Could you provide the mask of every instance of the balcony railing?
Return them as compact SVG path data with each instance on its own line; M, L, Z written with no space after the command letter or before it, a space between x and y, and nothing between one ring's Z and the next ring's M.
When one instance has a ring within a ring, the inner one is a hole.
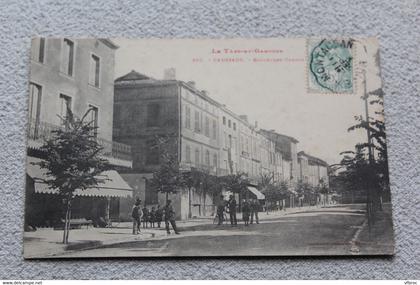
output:
M58 126L50 123L44 122L37 122L33 120L29 122L28 135L28 139L34 141L38 143L38 145L42 145L44 141L53 138L53 131L62 128L62 126ZM131 150L131 146L122 143L106 140L102 138L97 138L98 143L103 147L102 156L115 158L123 160L132 161Z

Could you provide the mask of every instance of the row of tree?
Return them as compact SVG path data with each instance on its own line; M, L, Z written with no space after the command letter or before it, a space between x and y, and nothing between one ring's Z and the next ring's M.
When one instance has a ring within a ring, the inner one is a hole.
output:
M342 152L343 157L340 163L332 166L331 186L343 195L352 197L353 203L358 196L366 200L374 212L382 209L382 201L390 199L389 181L388 174L387 151L383 106L383 98L384 94L381 89L368 93L369 97L362 98L376 111L371 115L365 116L355 116L356 124L347 129L350 132L357 130L363 130L367 132L369 137L368 141L356 144L354 150Z

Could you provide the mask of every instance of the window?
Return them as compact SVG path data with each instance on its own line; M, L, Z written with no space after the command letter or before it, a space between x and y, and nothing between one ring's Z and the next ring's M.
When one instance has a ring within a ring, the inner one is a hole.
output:
M213 139L217 139L217 124L216 120L213 120L212 136Z
M35 38L37 39L33 39L32 43L31 52L31 58L36 61L42 63L44 62L45 54L45 38Z
M64 119L68 117L69 113L70 110L71 112L71 105L72 101L71 97L68 96L63 94L60 94L60 110L61 118L63 118Z
M185 106L185 111L186 115L185 120L185 128L190 129L191 129L191 110L189 106Z
M62 72L70 76L73 76L74 53L74 44L71 40L67 39L64 39L63 45L62 60Z
M213 166L216 167L217 167L217 154L213 154Z
M205 120L205 135L208 137L210 137L210 129L209 131L210 127L210 122L208 117L206 115Z
M147 126L151 127L154 126L158 126L160 113L160 105L155 103L153 103L148 105L147 106Z
M30 82L29 110L30 128L30 134L34 136L35 139L36 137L37 139L40 120L41 97L42 95L42 87L36 84Z
M93 54L91 56L90 68L89 81L89 83L92 85L98 88L99 88L100 82L100 58L97 56Z
M223 116L223 125L226 125L226 117Z
M210 153L207 149L205 155L205 164L208 166L210 166Z
M229 148L232 148L232 136L230 135L228 136L229 140Z
M199 111L195 111L195 118L194 118L195 120L194 129L196 132L200 132L200 115Z
M195 151L195 163L197 167L200 163L200 152L198 148L196 148Z
M188 146L187 144L185 149L186 151L185 158L186 156L186 162L190 163L191 161L191 152L189 144Z
M151 165L155 165L159 164L159 151L157 146L154 140L150 140L146 142L146 148L145 152L146 156L146 164Z
M93 122L92 125L95 129L94 128L93 133L95 137L97 136L98 120L98 108L92 105L89 105L90 113L90 122Z
M236 130L236 124L237 123L233 122L233 130Z
M228 120L228 127L231 128L231 120Z

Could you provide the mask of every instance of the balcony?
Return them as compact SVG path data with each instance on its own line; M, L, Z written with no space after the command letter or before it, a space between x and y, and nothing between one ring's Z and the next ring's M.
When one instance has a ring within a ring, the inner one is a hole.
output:
M97 138L98 143L103 147L101 155L107 159L108 159L110 163L114 165L127 167L131 168L132 166L131 146L117 142L106 140L102 138ZM45 140L51 139L53 135L52 131L62 128L62 126L58 126L50 123L44 122L40 122L30 121L27 135L28 139L28 148L39 149L43 145Z

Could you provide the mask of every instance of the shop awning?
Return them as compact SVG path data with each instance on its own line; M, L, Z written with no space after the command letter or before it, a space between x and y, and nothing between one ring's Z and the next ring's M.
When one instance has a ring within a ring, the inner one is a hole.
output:
M100 177L107 179L102 183L98 184L98 186L89 188L85 190L78 189L74 192L76 196L85 196L108 197L131 197L133 192L132 188L128 185L118 173L117 171L113 170L109 170L101 173ZM59 193L58 189L53 189L49 188L47 184L43 183L42 180L47 178L46 170L37 165L31 164L40 161L40 159L31 157L27 157L27 173L34 181L34 188L36 193L53 194L57 194Z
M263 200L265 199L265 195L261 193L258 189L252 186L249 186L247 187L249 191L253 193L257 198L259 200Z

